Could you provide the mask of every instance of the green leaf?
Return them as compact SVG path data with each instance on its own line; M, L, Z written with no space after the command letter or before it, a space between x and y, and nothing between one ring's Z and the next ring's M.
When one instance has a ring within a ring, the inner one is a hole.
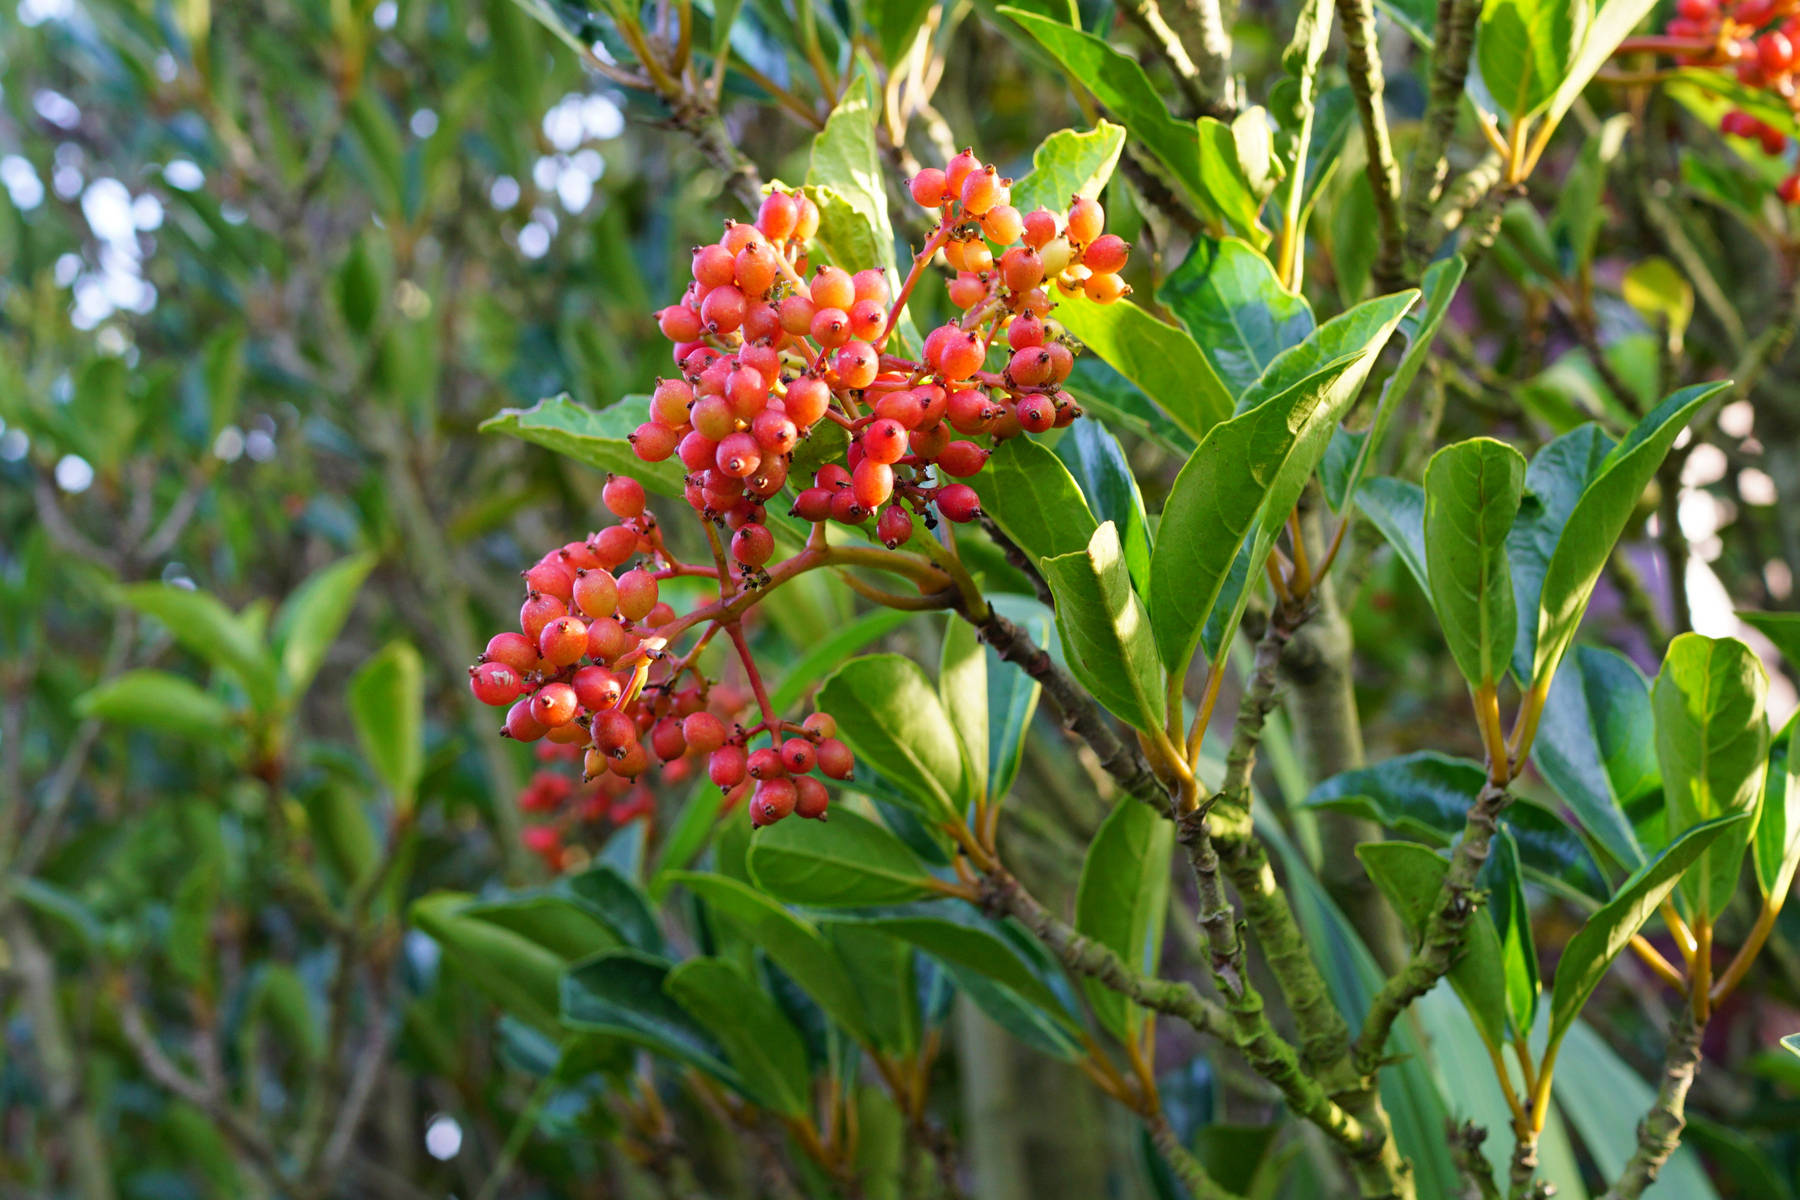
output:
M1161 728L1165 711L1164 680L1148 615L1132 588L1116 525L1109 521L1100 525L1084 551L1044 559L1041 567L1055 599L1058 628L1074 674L1107 709L1134 728L1146 730Z
M1693 316L1695 297L1692 285L1687 278L1674 264L1659 255L1637 260L1626 272L1620 283L1622 297L1654 329L1665 329L1672 350L1679 355L1687 328Z
M1086 854L1077 888L1075 924L1079 932L1116 952L1130 967L1153 977L1157 972L1168 905L1174 824L1141 803L1121 799L1096 832ZM1092 980L1082 981L1096 1018L1121 1041L1133 1043L1145 1014L1121 994Z
M1577 40L1580 49L1566 64L1556 81L1555 91L1547 110L1547 119L1556 120L1569 111L1588 84L1611 57L1620 44L1651 12L1656 0L1603 0L1595 9L1590 0L1566 0L1580 5L1584 14L1591 14L1591 19L1580 22L1581 32Z
M1655 732L1648 681L1629 659L1613 650L1579 644L1555 676L1532 749L1533 761L1569 807L1584 830L1626 870L1636 870L1646 859L1626 810L1627 805L1661 788L1654 743Z
M1655 1091L1642 1079L1640 1071L1622 1060L1586 1021L1572 1023L1561 1049L1555 1087L1557 1103L1575 1129L1603 1179L1616 1179L1623 1173L1639 1145L1639 1120L1656 1102ZM1718 1195L1695 1147L1683 1142L1663 1166L1655 1182L1642 1194L1649 1200L1717 1200Z
M889 904L910 902L935 895L923 864L900 840L878 823L836 804L826 824L786 821L758 832L751 845L748 860L750 874L759 888L786 902L818 906Z
M1741 609L1736 615L1743 621L1767 637L1792 667L1800 668L1800 613L1746 611Z
M1455 660L1471 688L1492 687L1505 674L1516 631L1514 599L1505 543L1522 498L1526 458L1510 445L1490 438L1476 438L1443 447L1432 456L1425 473L1424 527L1426 562L1433 604Z
M1618 155L1631 124L1629 113L1619 113L1602 122L1598 134L1585 142L1575 163L1570 167L1557 190L1550 226L1553 239L1570 255L1578 275L1585 275L1591 267L1599 232L1607 216L1604 198L1607 173Z
M822 932L812 923L741 882L722 875L676 871L667 877L700 897L763 952L817 1002L827 1015L859 1040L868 1041L860 1004L846 968Z
M1483 6L1478 28L1475 52L1483 84L1501 109L1515 123L1545 107L1555 94L1574 56L1588 16L1587 0L1491 0Z
M956 729L932 685L915 663L898 654L880 654L854 658L828 677L818 692L818 708L835 716L839 736L866 763L897 788L910 803L934 822L954 821L973 799L976 791L964 762Z
M347 620L360 589L378 560L374 553L364 553L345 558L312 574L291 594L276 613L273 628L273 644L280 664L282 688L288 696L300 696L312 681Z
M647 418L644 398L629 395L603 409L595 410L579 405L565 393L542 400L529 409L504 409L481 423L479 430L485 433L503 433L544 447L600 471L630 474L655 493L672 497L682 495L684 475L679 462L672 458L660 463L648 463L637 457L628 438Z
M120 594L125 604L163 624L180 645L212 665L229 671L242 686L255 707L267 708L276 696L276 668L257 631L208 592L162 583L142 583L122 587Z
M565 897L546 888L506 894L465 904L457 911L460 918L483 922L514 934L550 951L564 964L613 948L619 944L611 929L596 916Z
M1768 678L1753 650L1734 638L1715 639L1688 632L1672 640L1652 689L1657 759L1661 767L1666 808L1665 829L1670 837L1722 817L1752 814L1762 793L1770 740L1765 711ZM1752 825L1746 823L1719 841L1684 878L1682 890L1703 922L1724 911L1735 890Z
M1197 134L1200 146L1200 168L1204 193L1227 231L1260 248L1267 245L1271 235L1258 219L1264 202L1273 191L1284 171L1275 157L1267 113L1261 107L1252 107L1239 114L1229 124L1207 115L1199 117Z
M745 1089L764 1109L793 1118L804 1118L811 1110L811 1072L800 1034L767 993L730 962L717 958L695 958L678 965L664 980L663 989L723 1046L727 1059L743 1079Z
M878 910L831 916L831 924L852 924L882 932L906 942L949 965L976 973L1011 992L1032 1006L1051 1015L1069 1029L1078 1028L1049 987L1002 934L967 908L953 906L940 913L905 910Z
M810 645L806 652L791 664L779 683L770 693L771 706L777 711L785 711L799 701L809 687L858 651L913 619L917 613L880 607L836 628Z
M560 1012L562 1024L577 1031L611 1034L704 1071L740 1093L751 1094L742 1077L725 1059L725 1053L710 1031L666 990L673 966L666 960L637 951L620 949L603 953L568 967L560 979Z
M1026 740L1041 691L1040 684L1017 665L1003 660L992 647L986 647L989 718L990 726L988 780L990 803L999 803L1009 791L1020 769ZM1049 644L1050 621L1041 616L1016 619L1035 644L1042 646Z
M1572 509L1546 567L1542 585L1532 679L1533 687L1547 689L1551 676L1574 637L1603 568L1645 488L1681 430L1705 402L1729 386L1725 383L1697 385L1674 393L1640 422L1608 455Z
M1422 302L1403 318L1398 332L1406 339L1406 349L1393 373L1383 383L1377 408L1368 430L1354 434L1341 429L1333 437L1333 452L1328 452L1322 475L1327 497L1334 510L1342 511L1346 496L1355 494L1372 460L1383 445L1394 416L1429 355L1432 345L1467 270L1463 258L1454 255L1436 262L1426 269L1421 280ZM1331 470L1331 463L1348 459L1351 464L1347 472Z
M1002 5L996 11L1014 21L1065 67L1071 79L1076 80L1122 122L1132 139L1159 162L1172 181L1202 212L1221 214L1209 191L1202 171L1200 142L1195 125L1172 117L1166 100L1138 63L1101 39L1061 21Z
M1390 477L1378 477L1367 481L1357 492L1357 504L1396 552L1425 595L1429 597L1431 593L1426 560L1424 528L1425 492L1418 484Z
M957 963L940 961L940 965L954 982L956 987L991 1020L1033 1050L1060 1060L1071 1062L1082 1057L1085 1051L1071 1032L1071 1023L1061 1010L1048 1010L1026 1000L1016 992L995 982L982 973Z
M1498 938L1507 1009L1514 1030L1528 1032L1534 1027L1541 984L1530 913L1523 887L1523 871L1517 841L1510 826L1502 825L1496 832L1482 882L1490 896L1488 910Z
M1151 564L1151 614L1163 665L1172 672L1185 670L1246 538L1251 541L1250 562L1257 570L1324 453L1332 431L1354 399L1375 358L1418 292L1408 292L1367 302L1321 327L1303 343L1281 354L1239 402L1239 415L1212 428L1178 476L1166 503ZM1240 610L1250 592L1242 589L1237 602ZM1226 626L1227 634L1236 627L1235 614Z
M1775 741L1769 761L1764 798L1759 808L1754 840L1754 866L1759 887L1764 899L1787 897L1800 861L1800 719L1790 719L1789 725Z
M1011 202L1022 214L1041 207L1056 212L1065 210L1072 196L1098 197L1113 173L1125 142L1125 128L1101 119L1092 131L1062 130L1051 134L1034 150L1031 171L1012 185Z
M926 16L933 7L933 0L871 0L865 7L870 23L878 32L883 60L891 69L899 66L907 50L911 47ZM728 22L733 18L728 15L723 18Z
M1070 470L1055 454L1033 438L1015 437L1001 443L988 460L987 468L969 480L981 499L982 510L1008 538L1039 565L1046 558L1084 551L1099 526Z
M1449 845L1463 830L1468 807L1485 782L1486 770L1480 763L1423 750L1341 773L1319 784L1306 798L1305 805L1369 817L1384 827L1439 847ZM1502 815L1502 824L1515 832L1524 867L1538 879L1571 896L1602 899L1606 894L1602 877L1578 838L1553 814L1527 802L1516 802Z
M151 669L133 669L105 681L75 699L73 708L78 716L161 731L197 741L214 741L230 730L236 715L223 701L181 676Z
M1247 242L1230 238L1218 240L1199 238L1181 265L1158 286L1157 299L1168 308L1193 337L1232 396L1242 395L1281 353L1304 340L1315 328L1314 316L1305 299L1284 290L1267 258Z
M633 948L652 954L665 954L666 946L656 916L644 894L613 865L600 863L576 874L565 876L556 883L557 890L573 898L578 905L604 923L621 942Z
M1507 542L1518 613L1523 614L1513 654L1513 667L1516 679L1529 680L1537 638L1537 621L1531 618L1539 609L1545 571L1579 499L1601 470L1615 443L1595 424L1586 424L1567 432L1537 450L1526 473L1526 493Z
M1782 1046L1797 1055L1800 1055L1800 1034L1791 1034L1789 1035L1784 1035L1780 1040Z
M986 796L988 791L989 747L988 659L972 624L951 615L947 622L942 648L938 687L944 713L962 749L969 797L974 800Z
M1064 297L1055 310L1056 319L1093 354L1143 391L1183 432L1198 440L1232 412L1233 397L1195 340L1184 330L1154 317L1126 298L1103 306L1080 296Z
M893 241L883 180L886 170L878 143L875 91L867 72L860 69L813 143L807 178L809 192L818 202L817 188L842 202L854 216L853 222L836 221L829 205L821 202L821 222L818 239L834 261L850 270L873 262L890 271L895 267ZM851 235L845 224L861 224L860 236ZM862 236L871 240L872 247L865 248Z
M510 1013L547 1032L558 1030L558 980L566 964L564 958L544 945L498 924L465 914L471 898L460 894L439 892L421 898L410 907L411 922L438 942L467 979Z
M345 697L364 756L403 810L410 809L416 801L416 790L424 769L423 664L417 651L406 642L394 641L352 674Z
M1438 450L1426 467L1426 573L1431 582L1431 600L1453 655L1470 687L1492 687L1505 673L1517 626L1512 600L1512 578L1507 568L1507 535L1525 489L1525 455L1490 437L1473 437Z
M1119 527L1128 570L1139 593L1148 591L1151 536L1140 488L1117 440L1100 421L1077 421L1057 443L1054 451L1071 473L1098 520L1111 521ZM1025 439L1010 439L1007 445Z
M863 1022L873 1046L888 1053L909 1056L917 1052L921 1040L923 1020L915 951L911 945L883 932L852 923L827 923L821 928L850 977L857 994Z
M1354 850L1372 881L1393 906L1414 938L1421 937L1431 917L1450 864L1429 847L1400 840L1360 844ZM1500 943L1493 923L1478 916L1467 923L1464 946L1447 976L1485 1042L1496 1049L1507 1041L1507 990Z
M1719 837L1747 829L1749 813L1739 813L1689 828L1654 858L1625 881L1610 900L1589 918L1569 942L1558 962L1552 990L1549 1046L1557 1046L1612 962L1680 881L1682 876Z
M336 289L339 308L348 328L359 337L369 334L382 305L384 287L383 274L366 247L367 237L359 237L353 241L349 252L337 273Z

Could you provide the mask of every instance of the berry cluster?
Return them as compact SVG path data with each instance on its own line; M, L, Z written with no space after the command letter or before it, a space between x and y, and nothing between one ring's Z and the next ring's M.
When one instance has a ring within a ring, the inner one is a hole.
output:
M1766 91L1800 115L1800 80L1795 71L1800 64L1800 16L1788 0L1679 0L1666 29L1665 47L1684 65L1732 68L1743 85ZM1719 128L1724 135L1755 141L1770 158L1785 155L1788 138L1782 131L1750 113L1735 108L1722 115ZM1788 174L1776 188L1783 203L1800 203L1800 171Z
M655 815L654 792L640 779L632 779L607 771L595 779L577 778L564 768L581 763L584 756L581 746L539 741L535 754L540 765L515 802L522 813L539 821L523 830L523 844L554 872L562 871L568 863L567 838L582 826L600 831L595 841L603 840L606 833L640 820L651 823ZM663 765L662 779L673 783L691 774L691 759L682 758Z
M638 784L658 759L665 778L681 778L686 759L705 757L708 776L728 794L754 780L750 809L754 824L767 825L792 813L823 820L829 796L814 772L839 780L851 780L855 763L827 713L813 713L802 725L781 721L772 713L737 623L716 621L688 654L677 659L664 648L696 619L679 617L659 595L660 581L683 574L716 577L727 592L732 578L719 568L680 563L667 547L637 479L610 475L601 498L618 523L546 554L522 574L527 588L516 631L497 632L469 672L472 693L486 705L509 706L502 734L522 742L544 741L582 753L583 782L599 784L575 815L590 822L603 814L616 824L647 813L649 793ZM733 718L745 705L727 688L715 688L694 661L717 630L726 629L739 652L765 719L748 729ZM532 811L560 810L574 795L574 787L538 779L519 800ZM560 829L534 826L530 847L550 862L562 860ZM765 733L771 745L752 750L752 739Z
M859 527L874 515L877 538L892 549L912 538L916 514L930 526L938 515L962 523L980 515L975 491L957 480L977 473L998 440L1068 424L1081 412L1062 386L1073 366L1073 353L1048 318L1056 291L1110 304L1129 292L1119 277L1130 250L1122 238L1104 233L1104 214L1097 200L1076 196L1063 217L1042 208L1022 216L1009 202L1011 182L966 150L943 168L927 168L909 182L912 197L938 214L938 222L896 295L881 269L821 265L806 279L808 243L818 229L819 211L807 195L774 191L764 199L754 224L728 223L719 241L694 249L691 284L680 301L656 314L681 376L659 381L632 443L647 462L676 456L688 472L686 498L695 511L732 528L731 555L747 575L761 571L775 548L764 523L765 505L786 486L794 447L827 420L847 431L851 440L842 462L826 463L797 494L790 514L814 522L831 520ZM923 269L940 254L953 270L949 296L964 316L925 335L915 360L889 351L903 311Z

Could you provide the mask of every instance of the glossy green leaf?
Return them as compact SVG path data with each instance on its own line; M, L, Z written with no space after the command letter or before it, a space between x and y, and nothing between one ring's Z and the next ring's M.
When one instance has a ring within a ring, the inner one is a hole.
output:
M1305 299L1283 289L1267 257L1243 240L1198 238L1182 264L1158 286L1157 297L1187 329L1233 397L1242 395L1281 353L1304 340L1317 325Z
M988 658L973 625L952 615L947 621L941 654L938 689L944 712L962 750L967 783L966 795L972 800L985 796L988 791L989 749Z
M1151 539L1141 491L1119 442L1100 421L1077 421L1056 444L1055 454L1066 465L1098 521L1113 521L1118 527L1129 573L1140 594L1148 589Z
M696 958L685 961L668 973L662 988L723 1047L725 1056L741 1077L746 1091L768 1110L794 1119L806 1116L811 1110L811 1070L800 1034L767 993L737 967L720 958Z
M1369 817L1384 827L1437 847L1447 846L1462 833L1468 808L1485 782L1486 772L1481 763L1423 750L1344 772L1323 781L1306 797L1305 805ZM1521 800L1511 805L1500 820L1517 838L1522 864L1536 879L1575 897L1605 898L1604 880L1578 837L1553 814Z
M723 875L680 871L670 873L669 878L705 900L713 909L751 941L818 1003L827 1015L854 1036L866 1040L867 1035L854 986L838 954L817 926L742 882Z
M1757 630L1769 639L1790 665L1800 667L1800 613L1745 611L1741 610L1736 614L1738 618Z
M973 799L974 789L955 728L934 687L915 663L898 654L876 654L850 660L828 677L819 690L817 707L835 716L839 737L853 749L860 760L873 768L925 816L934 822L954 820Z
M619 940L602 920L566 897L545 888L470 901L458 910L458 918L483 922L523 938L549 951L565 964L618 946Z
M1646 859L1625 806L1660 787L1648 681L1630 660L1614 650L1578 644L1555 676L1532 748L1533 761L1569 807L1588 834L1628 871L1641 866Z
M987 658L987 680L990 730L988 780L990 802L997 803L1009 792L1021 766L1025 744L1041 691L1041 685L1017 665L1003 660L992 647L983 647ZM1050 644L1051 623L1046 616L1013 617L1036 644L1042 646Z
M1552 987L1550 1045L1558 1044L1614 960L1694 864L1721 837L1748 830L1749 813L1738 813L1689 828L1623 883L1608 902L1590 916L1568 944L1558 962Z
M289 695L302 694L315 676L349 616L359 591L378 558L371 552L347 557L312 574L285 600L275 616L272 639L280 667L283 690Z
M1429 847L1400 840L1360 844L1354 850L1370 877L1415 938L1422 936L1436 905L1450 864ZM1467 923L1464 945L1447 977L1487 1044L1498 1049L1507 1039L1507 989L1500 942L1493 923L1478 915Z
M1718 383L1698 385L1674 393L1640 422L1607 456L1572 508L1543 574L1532 674L1533 686L1545 688L1575 635L1602 570L1644 490L1678 434L1704 403L1729 385Z
M1425 473L1424 533L1427 570L1433 604L1453 655L1470 688L1491 687L1505 674L1516 631L1514 597L1505 544L1519 506L1526 468L1525 457L1508 444L1487 438L1476 438L1446 446L1434 454Z
M779 684L770 691L771 706L778 711L786 711L799 701L810 687L858 651L915 618L917 614L901 610L881 608L864 614L826 633L789 665Z
M1240 113L1229 123L1204 115L1198 119L1199 160L1203 192L1226 232L1242 238L1258 248L1267 246L1271 236L1259 219L1263 205L1285 172L1274 154L1268 115L1261 107L1251 107Z
M1752 814L1762 793L1770 738L1765 711L1768 677L1752 650L1737 639L1715 639L1688 632L1672 640L1652 689L1656 753L1661 768L1666 806L1665 829L1670 837L1722 817ZM1683 879L1682 891L1703 921L1723 912L1735 889L1752 827L1748 822L1720 839Z
M1488 911L1497 934L1508 1015L1515 1031L1530 1031L1534 1026L1541 987L1538 959L1531 923L1531 915L1523 885L1523 867L1517 841L1510 826L1501 825L1492 840L1490 857L1483 873L1483 885L1489 893Z
M876 94L868 73L859 70L813 143L807 178L809 189L822 188L845 205L854 219L841 223L822 202L819 241L835 263L848 266L867 265L871 260L890 271L896 265L884 183L887 169L878 144ZM853 235L844 225L858 223L863 227ZM872 244L862 242L865 235Z
M833 924L844 923L874 929L908 943L943 962L983 976L1073 1029L1075 1024L1049 986L991 922L965 907L955 906L936 909L876 909L830 917Z
M1131 967L1152 977L1157 973L1168 906L1174 836L1173 823L1146 806L1127 799L1117 802L1090 842L1077 887L1075 925L1079 932L1116 952ZM1145 1014L1122 995L1092 980L1083 981L1090 1005L1099 1021L1120 1040L1130 1042L1140 1028Z
M983 512L994 521L1001 531L1037 564L1050 557L1084 551L1099 526L1071 472L1056 454L1034 439L1021 437L1003 441L990 457L987 468L969 480L980 496Z
M557 1031L559 979L567 960L548 947L504 926L465 915L472 898L454 893L434 893L414 902L410 909L411 923L437 941L466 978L510 1013L546 1032Z
M1202 173L1200 143L1195 125L1174 118L1165 99L1137 62L1100 39L1062 21L1003 5L997 11L1015 22L1047 51L1125 127L1132 140L1157 160L1178 189L1205 212L1217 213Z
M1239 402L1239 414L1213 428L1177 477L1164 509L1151 566L1151 612L1162 663L1171 671L1185 670L1245 539L1251 539L1251 564L1259 566L1323 455L1333 429L1355 397L1374 360L1417 293L1409 292L1368 302L1322 326L1302 344L1282 353Z
M1192 336L1180 327L1161 321L1126 298L1103 306L1080 296L1063 297L1056 310L1056 319L1090 352L1136 386L1188 436L1199 440L1218 422L1231 415L1234 397Z
M1494 0L1483 7L1478 27L1475 54L1485 88L1500 107L1500 115L1510 116L1515 123L1544 107L1555 94L1574 55L1586 23L1588 0Z
M241 615L233 613L211 593L164 583L143 583L126 586L119 591L124 603L161 623L181 646L213 666L223 668L235 677L257 708L268 707L277 691L276 666L260 636Z
M725 1052L710 1030L675 999L667 987L673 966L666 960L634 950L621 949L600 954L569 967L560 979L560 1016L564 1026L578 1031L613 1035L701 1070L743 1094L751 1094L743 1078L726 1059Z
M1133 589L1116 525L1109 521L1100 526L1084 551L1044 559L1041 568L1055 598L1058 628L1074 674L1109 711L1136 729L1159 729L1165 714L1164 680L1148 615Z
M667 948L655 914L644 894L614 866L603 862L558 880L557 888L599 919L627 946L652 954L663 954Z
M81 717L147 728L198 741L216 740L230 729L236 716L223 701L183 677L152 669L135 669L106 680L76 699L73 710Z
M1548 107L1546 119L1557 120L1569 110L1626 37L1643 22L1655 6L1655 0L1602 0L1596 8L1590 0L1568 0L1580 3L1591 18L1581 24L1582 31L1577 41L1579 49L1567 63L1556 82L1555 90Z
M1764 898L1788 896L1800 860L1800 718L1793 718L1773 743L1767 773L1764 796L1759 809L1753 843L1754 865L1759 887Z
M424 767L424 667L418 652L406 642L394 641L370 659L351 676L345 697L365 758L402 808L411 808Z
M1430 264L1421 277L1422 301L1401 320L1399 331L1407 346L1392 374L1383 383L1377 408L1367 430L1355 433L1340 429L1336 434L1321 473L1327 497L1334 510L1343 510L1346 496L1355 495L1374 457L1380 450L1402 401L1428 358L1438 332L1465 275L1467 266L1461 256L1454 255ZM1333 462L1349 462L1347 470L1333 470Z
M918 957L911 945L884 932L852 923L826 923L821 930L844 966L858 997L862 1021L872 1044L879 1050L906 1056L917 1052L924 1026L916 961Z
M599 411L579 405L565 393L542 400L528 409L504 409L481 423L480 432L506 434L544 447L600 471L630 474L655 493L668 496L682 495L684 474L679 462L673 458L659 463L646 463L635 454L629 439L634 430L647 419L647 398L629 395Z
M861 905L903 903L933 896L923 864L897 837L878 824L841 805L834 805L828 821L822 824L789 820L757 832L747 857L750 874L759 888L785 902L818 906Z
M1357 504L1394 549L1427 598L1431 593L1426 559L1424 527L1425 492L1423 488L1411 482L1389 477L1378 477L1367 481L1357 492Z
M1124 145L1125 128L1102 119L1092 131L1062 130L1049 134L1033 153L1032 170L1013 184L1010 203L1022 213L1041 207L1057 212L1065 211L1073 194L1097 198L1113 173Z
M1526 491L1507 543L1518 611L1521 617L1513 658L1514 675L1522 681L1530 678L1539 624L1533 616L1538 611L1545 572L1580 497L1598 475L1615 443L1596 425L1586 423L1558 437L1536 451L1526 472Z

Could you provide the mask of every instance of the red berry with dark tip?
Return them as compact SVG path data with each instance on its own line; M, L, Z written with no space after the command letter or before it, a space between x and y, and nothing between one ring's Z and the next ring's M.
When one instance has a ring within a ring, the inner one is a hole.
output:
M544 685L530 698L530 715L548 730L571 722L579 706L575 691L568 683L553 682Z
M623 682L610 671L600 665L588 665L578 669L571 678L570 682L581 705L593 713L608 709L617 704L623 693Z
M774 778L762 781L758 785L751 801L753 818L765 826L785 818L795 810L799 792L793 781L783 778Z
M657 602L659 585L654 575L648 570L639 567L628 572L618 578L619 611L627 620L636 621L644 619Z
M482 703L493 706L509 704L518 698L523 688L523 682L518 672L508 665L498 662L484 662L472 668L470 674L471 691Z
M779 752L782 763L790 774L803 775L811 771L816 764L816 752L814 744L805 737L792 737L783 742Z
M911 539L914 527L914 522L911 514L899 504L895 503L882 511L877 521L876 532L877 538L889 549L896 549Z
M688 747L698 753L710 754L724 745L729 732L723 722L711 712L698 711L688 714L682 721L683 736Z
M747 771L750 777L762 780L780 778L787 773L781 754L776 749L767 747L752 752L747 758Z
M734 559L745 566L754 568L761 567L771 558L774 550L774 540L766 526L759 524L746 524L732 537L731 550Z
M546 624L539 637L539 652L545 663L554 669L559 669L575 662L586 653L588 641L586 625L577 618L565 615L554 619Z
M829 804L829 794L827 788L818 779L806 775L793 781L796 789L796 800L794 813L804 819L824 820Z
M947 519L957 523L967 523L981 515L980 499L974 489L965 484L952 484L944 487L937 493L936 502L939 512Z
M819 742L815 752L817 767L825 776L844 781L852 780L854 772L854 756L847 745L834 737L828 736Z
M506 631L494 635L487 644L482 655L484 661L507 665L521 676L537 670L539 665L539 657L535 643L520 633Z
M567 614L567 606L554 596L535 592L528 595L520 609L520 623L524 636L536 645L543 630L552 621Z
M628 476L611 475L602 490L603 504L619 519L630 519L642 515L646 501L644 488L639 481Z
M743 783L747 774L747 756L742 746L734 744L726 744L713 751L709 757L708 774L713 783L722 788L728 789Z

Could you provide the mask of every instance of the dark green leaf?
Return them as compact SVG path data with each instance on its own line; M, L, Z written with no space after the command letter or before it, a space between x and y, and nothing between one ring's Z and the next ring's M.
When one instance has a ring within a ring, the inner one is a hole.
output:
M992 453L986 469L970 479L981 499L983 512L992 519L1002 532L1037 564L1046 558L1085 551L1099 525L1073 475L1057 455L1034 439L1019 437L1006 440Z
M721 958L695 958L682 963L666 975L663 990L705 1028L724 1049L726 1057L744 1081L745 1090L765 1109L792 1118L805 1117L811 1110L811 1073L802 1037L765 991L755 985L741 970Z
M540 401L529 409L504 409L479 425L480 432L504 433L544 447L600 471L631 474L648 489L662 495L679 496L683 490L683 471L678 461L672 458L660 463L648 463L637 457L628 438L647 417L646 401L642 397L626 396L604 409L592 410L577 404L566 393Z
M743 1079L725 1059L724 1051L708 1029L696 1019L666 990L673 965L665 960L633 950L622 949L601 954L571 966L560 976L561 1021L570 1029L619 1037L697 1068L742 1093L750 1094Z
M1514 1030L1528 1032L1534 1027L1541 984L1530 913L1523 887L1523 871L1517 842L1510 827L1504 825L1497 830L1482 881L1490 896L1488 910L1499 941L1507 1008Z
M963 752L969 797L976 800L988 794L989 746L988 658L972 624L952 615L947 622L942 648L938 689L944 712Z
M891 832L841 805L835 805L826 824L786 821L758 832L752 843L748 859L751 876L759 887L778 898L791 903L820 906L904 903L934 896L923 864Z
M989 717L989 802L998 804L1010 789L1019 772L1026 740L1041 691L1039 683L1018 666L1004 660L990 647L986 647ZM1051 626L1048 618L1038 617L1016 618L1035 644L1042 646L1049 642Z
M558 1029L558 980L566 964L562 955L506 927L463 914L471 898L456 893L434 893L415 902L410 909L412 923L439 943L468 980L511 1013L547 1032Z
M1800 718L1794 718L1774 741L1768 767L1764 796L1759 808L1754 840L1754 867L1764 900L1787 896L1800 862Z
M1660 787L1648 682L1628 658L1610 649L1578 645L1555 676L1532 749L1533 760L1571 809L1586 832L1628 871L1641 866L1645 859L1625 806Z
M818 692L818 706L836 718L839 737L855 751L860 761L872 767L933 823L953 820L968 807L976 791L964 762L958 734L936 691L916 664L898 654L880 654L854 658L828 677Z
M1077 421L1058 442L1054 452L1068 468L1098 521L1111 521L1118 526L1129 573L1140 594L1148 590L1151 543L1148 522L1140 489L1117 439L1099 421Z
M1537 636L1537 619L1544 573L1577 502L1603 466L1615 443L1596 425L1586 423L1551 441L1535 453L1526 474L1526 492L1507 543L1518 611L1521 618L1512 660L1516 679L1529 680Z
M1426 470L1424 525L1426 563L1434 607L1453 655L1470 688L1493 687L1505 673L1516 630L1514 596L1507 562L1506 539L1519 506L1526 468L1525 457L1508 444L1487 438L1476 438L1443 447L1434 454Z
M1389 477L1377 477L1366 482L1357 492L1357 504L1399 555L1401 560L1427 597L1431 595L1426 559L1424 527L1425 494L1423 488L1414 483Z
M1132 587L1116 525L1109 521L1100 526L1084 551L1044 559L1041 568L1055 598L1058 628L1075 675L1108 710L1138 730L1160 729L1165 713L1164 681L1148 616Z
M601 863L559 880L557 887L571 896L582 907L596 916L626 945L647 953L659 955L666 953L666 946L655 915L643 893L611 864Z
M1182 264L1159 285L1156 297L1186 326L1233 397L1242 395L1280 353L1304 340L1316 327L1308 302L1282 288L1268 259L1248 243L1235 239L1214 240L1200 237Z
M1078 884L1075 925L1081 933L1116 952L1132 968L1153 977L1157 972L1168 905L1174 824L1145 805L1124 798L1117 802L1089 845ZM1091 1007L1102 1024L1122 1041L1131 1043L1142 1023L1144 1013L1119 993L1093 980L1083 980Z

